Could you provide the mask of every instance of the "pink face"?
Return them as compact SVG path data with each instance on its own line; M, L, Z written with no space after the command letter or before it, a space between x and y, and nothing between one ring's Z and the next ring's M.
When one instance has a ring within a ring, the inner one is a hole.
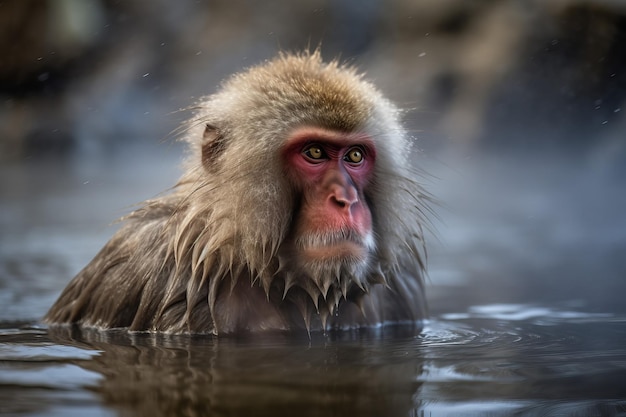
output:
M364 196L364 191L372 177L376 153L373 141L366 136L344 133L316 128L299 129L289 137L283 149L283 156L286 166L287 173L302 195L301 205L296 217L295 238L296 248L306 260L317 260L342 258L365 259L374 246L371 213Z

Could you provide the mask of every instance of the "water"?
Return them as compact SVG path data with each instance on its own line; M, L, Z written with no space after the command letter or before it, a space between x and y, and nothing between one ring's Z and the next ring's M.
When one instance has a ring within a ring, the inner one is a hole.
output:
M460 159L444 154L434 168L439 179L430 186L447 207L440 209L441 220L436 223L439 239L431 238L428 294L431 317L419 336L401 328L300 337L212 338L66 330L48 331L37 322L69 280L95 253L115 230L107 224L136 202L153 196L173 183L180 150L166 148L159 151L139 149L84 164L73 160L31 161L0 167L0 414L26 416L178 416L223 415L508 416L626 416L626 225L625 171L621 166L598 163L587 156L511 156L494 154Z

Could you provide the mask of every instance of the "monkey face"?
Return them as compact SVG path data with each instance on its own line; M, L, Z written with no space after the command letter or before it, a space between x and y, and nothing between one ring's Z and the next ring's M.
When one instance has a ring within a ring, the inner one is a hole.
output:
M300 266L313 265L335 269L340 265L361 268L368 264L375 245L372 229L372 215L364 196L373 172L376 154L374 143L365 136L314 128L296 130L289 138L283 150L283 159L287 174L297 190L300 200L299 209L296 213L290 239L296 261Z

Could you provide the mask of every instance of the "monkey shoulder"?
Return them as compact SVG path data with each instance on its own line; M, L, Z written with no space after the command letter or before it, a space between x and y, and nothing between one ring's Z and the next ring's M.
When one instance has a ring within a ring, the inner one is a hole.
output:
M164 288L167 274L173 261L168 259L169 236L168 221L178 208L172 201L151 201L122 219L121 227L90 262L74 277L48 312L44 319L48 324L80 324L86 327L109 328L130 327L136 319L141 301L147 288ZM155 313L156 308L148 306L147 310ZM159 294L150 294L157 298Z

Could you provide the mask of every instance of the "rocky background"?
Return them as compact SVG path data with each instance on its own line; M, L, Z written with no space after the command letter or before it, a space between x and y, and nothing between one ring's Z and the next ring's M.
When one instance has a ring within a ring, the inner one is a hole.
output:
M358 66L394 101L409 111L406 122L423 148L465 150L490 146L537 151L548 149L582 149L585 156L615 162L626 158L626 2L619 0L533 0L521 1L471 0L305 0L301 1L203 0L152 1L82 0L0 0L0 161L13 161L44 155L95 157L122 149L130 143L161 142L176 138L172 132L190 113L177 111L216 89L223 77L275 55L279 50L294 51L321 46L325 58L339 57Z

